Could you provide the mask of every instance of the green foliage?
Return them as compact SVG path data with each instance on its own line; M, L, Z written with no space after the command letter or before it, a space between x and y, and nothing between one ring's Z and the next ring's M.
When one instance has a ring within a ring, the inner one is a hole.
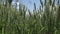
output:
M35 2L34 5L33 15L30 10L28 10L29 14L30 15L26 15L26 12L27 10L25 6L21 4L19 8L20 8L19 11L15 8L12 8L12 6L7 8L8 7L6 7L2 4L0 4L1 5L0 8L0 25L2 29L0 30L2 30L2 34L60 34L60 26L59 28L60 24L60 11L59 13L60 9L60 6L55 6L55 2L54 0L52 4L51 1L52 3L52 0L48 1L50 0L46 0L44 5L43 7L43 3L42 0L40 0L42 6L41 6L44 10L44 11L41 9L37 11ZM43 8L45 5L45 9ZM52 5L52 9L51 7ZM50 11L50 9L51 9L51 10Z

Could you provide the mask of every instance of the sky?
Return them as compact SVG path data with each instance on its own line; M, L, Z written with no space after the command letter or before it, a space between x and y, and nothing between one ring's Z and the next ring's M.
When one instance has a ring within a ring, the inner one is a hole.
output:
M41 4L40 5L40 0L19 0L19 2L24 4L26 7L32 11L33 11L34 7L34 2L36 5L36 9L38 10L39 9ZM41 0L43 1L45 0Z
M17 4L21 3L25 5L29 10L33 11L34 7L34 1L36 4L36 9L39 9L40 5L40 4L39 0L19 0ZM13 0L12 4L14 4L15 0ZM18 5L18 7L19 7L19 6Z
M34 8L34 1L36 5L36 9L39 9L40 5L40 1L38 0L18 0L17 4L17 6L18 4L17 9L19 9L19 3L20 3L24 4L27 8L28 9L32 12ZM15 2L15 0L13 0L12 3L12 5L16 5ZM3 0L3 1L5 5L6 0Z
M36 7L37 11L40 7L40 5L41 5L39 0L18 0L17 4L18 6L17 7L19 10L19 3L21 3L25 5L26 7L32 11L33 11L34 7L34 1L36 5ZM13 0L12 3L12 5L15 5L15 0ZM43 2L45 1L43 0L42 0ZM5 1L6 0L2 0L4 1ZM4 3L5 3L6 2L4 2Z
M25 4L25 5L28 9L33 10L34 8L34 1L36 4L36 9L39 9L40 4L39 0L19 0L19 2Z
M36 4L36 8L38 11L41 5L40 2L40 0L18 0L17 5L17 9L19 9L19 3L20 3L24 4L27 8L28 9L32 12L30 13L33 13L34 6L34 2ZM12 3L12 5L16 5L15 2L15 0L13 0ZM3 0L4 2L5 4L5 0ZM45 1L43 0L42 0L43 2ZM57 1L58 0L56 0L56 1ZM28 15L28 12L27 13Z
M19 3L20 3L24 4L27 8L28 9L32 12L30 13L33 13L34 5L35 2L36 6L37 11L38 10L40 6L40 1L38 0L19 0L17 3L18 7L17 5L17 9L19 9ZM15 0L13 0L12 5L15 5Z

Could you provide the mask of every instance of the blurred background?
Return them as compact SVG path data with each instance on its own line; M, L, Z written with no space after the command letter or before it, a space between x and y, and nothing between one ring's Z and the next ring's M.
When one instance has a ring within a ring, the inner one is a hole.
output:
M0 34L60 34L60 0L0 0Z

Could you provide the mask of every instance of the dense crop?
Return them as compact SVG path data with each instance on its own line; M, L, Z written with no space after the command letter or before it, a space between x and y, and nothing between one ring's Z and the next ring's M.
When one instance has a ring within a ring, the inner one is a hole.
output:
M34 6L33 15L30 10L27 9L26 8L25 6L22 7L21 5L19 8L19 12L16 8L12 8L12 6L8 6L8 2L7 4L7 8L5 5L2 4L4 3L0 2L0 33L5 34L60 34L60 11L59 0L58 1L56 7L55 4L55 0L52 2L52 0L45 0L45 3L43 4L42 0L40 0L41 6L39 10L36 10L36 5L34 2ZM27 10L28 10L29 14L30 15L26 15ZM1 1L2 0L0 0L0 1ZM44 9L44 7L45 7L45 8ZM23 8L23 9L22 10L22 8ZM41 10L41 8L42 8L42 9Z

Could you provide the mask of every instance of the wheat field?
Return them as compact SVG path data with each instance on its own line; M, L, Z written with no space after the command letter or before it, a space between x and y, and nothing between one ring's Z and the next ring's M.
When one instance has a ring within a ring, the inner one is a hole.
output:
M11 3L8 3L11 1L7 0L6 3L6 5L3 4L2 0L0 0L0 34L60 34L60 11L59 0L58 1L56 5L55 4L56 0L53 0L53 3L52 0L45 0L45 3L43 4L42 0L40 0L40 2L41 6L39 10L36 10L36 5L34 2L34 8L33 13L32 15L31 11L24 6L23 7L21 6L19 7L19 11L15 8L17 7L13 8L12 7ZM29 15L26 15L26 13L28 10ZM22 5L22 4L21 3L21 5ZM44 9L44 7L45 7L45 8ZM23 8L23 9L22 10L22 8ZM41 8L42 8L42 9L41 10Z

